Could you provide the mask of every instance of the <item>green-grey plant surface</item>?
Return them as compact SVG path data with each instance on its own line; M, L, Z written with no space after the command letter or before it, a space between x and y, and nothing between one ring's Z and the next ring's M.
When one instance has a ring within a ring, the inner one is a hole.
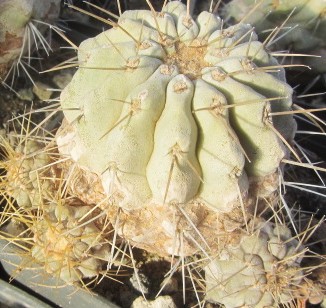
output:
M313 272L324 267L323 256L310 251L307 242L324 221L313 224L311 218L306 228L302 228L299 215L285 199L286 187L294 184L285 179L287 170L294 166L304 167L319 175L326 170L314 164L293 139L298 131L295 115L305 116L320 128L324 125L317 117L293 103L293 88L287 83L285 68L259 39L255 28L246 21L229 26L211 9L192 17L188 5L175 1L164 2L161 11L156 11L148 0L149 10L128 10L117 16L109 12L109 19L97 17L110 28L76 46L69 38L65 37L77 56L56 66L54 70L75 66L76 71L69 84L61 91L60 98L35 113L46 113L42 123L34 123L31 117L34 111L17 117L10 123L14 129L0 136L0 143L2 151L0 196L4 204L0 218L2 226L0 237L23 249L24 262L19 266L23 269L38 263L47 274L66 284L86 288L120 272L120 267L133 268L140 291L144 295L133 251L137 248L169 261L171 265L166 281L178 272L182 273L184 304L187 275L200 306L205 302L232 308L237 307L272 307L304 305L309 301L319 303L323 299L324 282L311 279ZM53 130L52 121L63 115L61 125ZM278 1L284 15L293 9ZM310 266L304 262L313 254L316 261ZM84 10L70 4L73 9L88 14ZM317 185L307 183L306 190ZM239 10L245 14L244 3Z

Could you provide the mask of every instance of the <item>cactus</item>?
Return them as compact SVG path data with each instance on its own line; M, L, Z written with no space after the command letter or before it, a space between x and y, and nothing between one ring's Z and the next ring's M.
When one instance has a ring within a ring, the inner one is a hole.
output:
M112 225L103 218L98 209L94 208L93 204L86 204L79 199L66 195L62 172L53 158L54 152L47 151L39 138L20 138L11 134L9 141L2 137L1 144L6 152L7 159L2 165L6 171L5 180L6 184L6 190L2 192L2 196L6 198L8 205L2 214L1 225L11 217L11 222L1 231L6 235L7 239L15 243L21 243L19 237L31 235L31 240L27 240L26 251L27 259L24 263L40 264L47 273L62 280L68 285L82 282L82 278L91 278L106 275L108 271L104 270L106 264L120 264L116 254L111 254L112 248L110 242L113 236ZM14 200L19 207L15 208Z
M104 228L98 221L93 222L89 222L84 226L79 226L81 218L91 210L90 206L84 204L78 200L69 200L47 205L44 209L44 213L41 215L42 219L31 223L30 231L34 234L34 242L31 250L31 254L34 263L40 264L44 264L44 268L47 273L59 278L68 284L72 284L76 282L81 282L83 278L88 278L97 277L103 273L103 269L109 260L111 246L109 245L108 241L111 231L109 227Z
M65 156L70 158L86 177L91 175L96 177L109 201L114 224L119 211L118 234L139 246L161 254L190 255L199 249L191 240L184 240L182 253L180 238L176 239L175 230L189 229L190 237L202 242L199 233L205 238L204 224L211 219L215 219L218 232L224 231L227 225L234 224L229 214L241 217L244 210L250 212L253 198L270 198L278 187L278 175L282 159L288 155L289 149L285 144L291 143L296 128L292 115L272 117L270 113L291 111L292 88L285 83L283 69L263 48L262 44L258 42L251 26L242 24L221 30L221 20L216 16L207 12L201 13L195 21L187 13L186 7L178 2L169 2L158 15L150 11L128 11L122 14L117 25L111 29L83 42L78 51L80 67L70 83L61 94L61 104L66 120L56 138L59 150ZM277 67L278 72L268 73L272 67ZM238 225L244 223L244 218L239 218ZM153 237L158 240L152 245Z
M45 1L33 0L0 0L0 42L1 46L0 53L0 81L3 82L8 78L8 72L17 74L16 70L26 71L23 58L25 55L30 57L32 46L41 47L49 50L49 45L42 34L48 28L44 25L52 22L59 16L60 8L60 0L49 0Z
M260 1L248 0L232 0L224 8L222 15L228 20L237 22L243 20L253 25L262 38L266 38L274 30L273 40L270 40L269 45L275 38L275 48L280 50L287 49L294 52L320 56L324 57L326 45L326 2L323 0L299 1L280 1L264 0ZM325 59L320 60L313 57L304 58L303 61L314 68L316 72L325 73L326 71ZM277 27L281 27L281 31Z
M27 140L26 143L20 143L16 144L15 137L9 137L10 142L3 138L1 143L4 145L7 150L6 156L9 158L5 167L7 171L6 177L8 184L6 188L8 195L15 199L19 206L23 208L30 208L34 209L39 207L42 203L43 196L42 195L48 191L50 192L54 190L53 184L50 180L46 179L39 182L40 174L44 174L40 177L50 177L51 171L47 166L52 162L50 156L45 152L42 144L34 140Z
M303 249L298 240L292 238L290 230L284 226L277 225L267 222L260 222L256 224L257 230L249 235L242 236L232 244L221 250L216 258L209 263L205 269L206 288L207 292L206 297L208 301L217 302L224 304L226 308L237 307L273 307L276 302L280 304L290 302L293 296L295 289L303 279L303 273L300 267L300 263L303 256L302 249Z
M290 161L291 155L300 160L293 148L293 141L296 130L292 107L292 88L286 83L284 69L258 40L253 27L243 22L224 29L222 20L212 13L202 12L193 20L185 5L178 1L170 1L159 13L152 10L125 11L116 22L107 21L113 28L83 42L78 49L78 69L71 82L61 93L59 111L63 111L64 120L54 136L41 130L33 137L29 133L14 146L3 141L7 158L2 165L8 171L3 177L6 189L0 192L10 202L3 215L5 221L10 217L20 220L33 235L30 251L35 261L45 264L45 270L70 284L105 273L102 266L113 263L115 246L120 242L128 243L132 257L131 245L168 258L180 257L181 262L198 255L206 256L206 299L232 307L244 305L271 306L290 302L302 281L300 263L305 253L299 240L291 237L290 231L282 224L257 219L257 215L265 215L267 220L279 220L277 213L283 197L280 189L285 163ZM278 281L284 267L289 269L282 282ZM243 274L242 267L247 265L253 265ZM225 289L215 287L225 281ZM240 289L242 285L249 286L244 292ZM16 190L23 183L24 190Z

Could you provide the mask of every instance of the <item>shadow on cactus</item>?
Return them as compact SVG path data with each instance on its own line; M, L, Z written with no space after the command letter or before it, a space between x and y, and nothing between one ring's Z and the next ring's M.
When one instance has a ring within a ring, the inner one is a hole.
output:
M69 283L82 282L84 278L108 274L102 268L125 255L117 247L126 243L132 258L131 245L171 259L170 277L179 270L190 278L201 307L204 301L223 304L227 307L276 307L281 304L290 305L293 300L305 301L315 296L320 301L323 286L309 279L309 274L324 263L301 268L301 260L310 253L304 244L319 225L309 225L305 231L299 231L294 214L284 200L286 183L283 178L285 165L298 165L318 172L326 170L314 164L293 146L296 124L292 114L301 113L311 120L311 111L293 109L292 88L286 83L284 69L258 40L253 27L242 23L226 28L220 18L213 13L204 11L193 19L188 6L176 1L165 3L159 13L148 3L150 10L127 11L103 21L113 27L83 42L76 50L78 54L77 71L71 82L61 93L60 104L51 107L64 114L64 120L59 129L52 134L39 125L30 132L25 128L10 141L4 137L2 142L6 153L2 165L5 171L0 192L8 204L2 214L2 222L11 221L2 235L18 245L27 241L27 251L37 262L44 263L46 271ZM22 231L13 231L16 220L25 226ZM300 289L309 284L309 295L301 296ZM196 291L197 287L205 289L205 299Z

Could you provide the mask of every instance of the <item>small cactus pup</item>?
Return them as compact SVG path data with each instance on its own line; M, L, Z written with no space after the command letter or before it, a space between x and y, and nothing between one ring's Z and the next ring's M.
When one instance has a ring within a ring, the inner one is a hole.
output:
M6 186L6 194L15 200L19 207L26 208L36 209L42 204L43 194L47 192L47 191L51 193L54 189L54 183L50 179L53 174L53 170L47 166L51 164L51 157L44 149L44 143L42 143L32 139L22 143L17 141L17 140L12 133L8 138L2 137L0 144L2 148L6 150L5 159L1 164L6 172L5 180Z
M294 53L309 54L313 56L309 57L303 57L302 62L311 65L315 72L322 73L326 72L325 50L326 46L326 0L313 0L309 1L295 0L276 1L272 0L263 0L259 1L251 0L233 0L224 6L222 13L227 21L236 22L243 20L253 25L262 38L269 38L267 46L273 45L273 49L282 50L287 49ZM322 59L314 57L321 55Z
M292 237L291 232L285 225L278 223L272 223L261 220L255 223L255 229L249 234L243 236L239 236L233 243L223 248L219 252L205 268L206 294L206 301L223 304L226 308L243 307L252 307L259 308L270 307L291 306L296 293L298 301L303 300L303 303L310 296L317 303L321 302L323 298L322 290L312 284L307 277L307 268L303 269L300 264L305 256L305 250L302 245L301 239L296 236ZM304 285L309 288L305 293L310 293L308 297L299 294L300 285Z
M0 238L6 240L21 249L22 263L17 265L18 269L25 269L31 267L28 265L39 265L52 277L58 278L58 285L73 285L87 287L83 281L84 278L92 278L90 283L95 281L102 276L112 276L114 272L107 269L108 264L120 264L119 254L112 243L113 231L111 223L91 204L87 204L67 193L66 188L67 183L63 179L62 172L55 160L57 153L45 137L26 135L26 136L11 134L8 139L3 135L0 140L0 145L5 157L0 165L1 170L6 170L1 175L1 182L0 197L6 204L0 215Z
M105 205L117 233L135 246L163 255L187 255L216 248L217 237L243 227L257 204L276 204L283 159L289 155L296 127L291 111L292 101L292 90L285 80L283 67L265 49L250 25L241 23L225 29L221 18L205 10L194 19L185 5L178 1L170 1L159 12L152 10L136 10L123 12L116 22L109 22L113 28L83 42L78 49L79 68L69 85L62 91L60 100L65 119L56 137L59 152L71 164L78 175L70 188L72 194L87 203L89 199ZM92 186L99 188L97 195L92 195Z
M96 278L107 274L105 269L109 261L111 246L108 241L112 232L111 224L102 230L103 224L99 224L99 220L82 225L82 217L91 211L91 206L83 204L80 200L69 199L59 203L49 204L38 222L36 217L32 223L30 229L33 234L34 243L31 249L31 254L33 261L44 266L45 271L53 276L58 277L67 284L83 283L84 278Z
M0 81L5 83L10 73L17 75L19 71L24 72L29 61L33 46L37 48L43 48L47 51L51 47L42 34L47 30L46 24L51 24L59 16L60 8L60 0L0 0L0 42L1 46L0 51ZM28 57L27 62L23 57Z

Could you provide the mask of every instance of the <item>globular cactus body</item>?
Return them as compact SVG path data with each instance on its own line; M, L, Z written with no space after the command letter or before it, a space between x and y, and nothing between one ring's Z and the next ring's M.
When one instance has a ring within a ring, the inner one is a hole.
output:
M239 240L220 250L218 256L209 263L205 269L206 291L206 297L208 301L222 303L226 308L241 307L255 307L259 308L268 307L274 307L279 304L291 302L294 289L298 286L303 278L301 269L299 265L302 259L302 248L297 240L292 238L290 230L284 226L276 226L271 223L265 222L257 223L257 231L249 235L242 236Z
M47 273L60 279L69 285L80 281L84 278L99 276L102 271L103 264L110 262L110 255L111 246L108 241L112 233L112 226L100 217L93 217L99 214L91 205L87 204L76 198L67 198L64 194L62 186L62 171L54 163L52 155L45 151L44 144L37 139L25 140L11 136L9 143L1 139L1 144L6 148L9 159L5 167L7 184L5 194L10 206L12 198L17 204L17 210L13 216L15 217L2 231L19 238L22 234L32 234L32 241L28 241L26 249L30 249L30 253L27 257L25 263L41 264ZM3 215L7 215L5 210Z
M316 72L322 73L326 72L325 58L326 38L326 0L314 0L304 1L300 0L292 1L288 0L282 1L263 0L258 2L253 0L232 0L224 7L223 14L226 20L236 22L243 20L253 25L262 38L272 37L275 41L271 47L280 50L287 49L294 53L309 54L313 56L301 58L303 62L311 65ZM321 55L322 59L314 57ZM269 34L274 30L274 35Z
M0 0L0 42L1 46L0 51L0 79L6 79L7 73L13 63L27 53L26 56L30 56L31 49L34 44L39 44L38 49L41 45L45 45L41 38L42 34L46 29L45 24L47 23L51 23L59 16L60 8L60 0L49 0L45 1L33 0ZM22 69L19 65L16 69ZM35 20L36 25L32 24ZM35 40L41 40L38 42Z
M7 170L6 178L8 182L8 186L6 188L6 192L13 198L14 198L20 207L34 209L38 208L42 203L42 199L47 192L51 193L54 189L53 182L49 179L53 175L52 170L48 166L51 162L51 157L44 151L43 144L33 140L29 140L25 143L17 143L16 137L10 136L8 142L1 138L2 145L5 145L8 150L7 154L9 158L5 169ZM47 178L41 182L39 181L40 177Z
M194 20L188 13L185 5L178 1L171 1L159 12L141 10L124 12L112 28L82 43L78 49L78 69L71 82L61 93L59 110L63 112L65 117L60 128L48 139L36 134L34 141L25 141L31 136L24 136L5 164L8 190L1 195L17 199L17 207L11 206L17 217L23 213L34 221L22 219L33 236L33 244L29 243L34 260L45 265L45 270L70 284L83 279L106 273L103 266L112 264L117 246L126 243L132 257L131 245L175 260L179 256L180 263L189 270L194 262L184 265L188 257L205 255L206 300L223 304L227 307L271 307L289 303L303 276L299 264L304 253L300 242L279 222L280 188L283 171L283 160L293 152L292 145L296 127L292 111L292 88L286 83L284 69L258 40L252 26L241 23L223 30L223 22L215 14L203 12ZM277 224L257 219L259 215L275 218ZM26 184L26 190L17 192L18 183ZM36 177L37 187L30 184Z
M202 12L195 20L188 14L185 5L172 1L165 6L161 13L146 11L128 11L122 14L116 26L82 43L79 49L80 67L71 82L61 94L61 103L66 119L57 136L59 151L70 158L84 174L96 175L110 204L110 210L114 209L126 217L120 221L119 234L148 249L152 244L147 242L155 234L163 240L151 250L165 254L190 254L199 248L192 243L185 244L183 253L172 229L180 229L174 215L181 216L182 224L189 225L189 217L198 222L189 228L199 229L211 215L221 225L220 215L249 208L253 197L270 197L278 185L277 176L281 161L289 151L282 141L291 142L295 131L295 123L291 115L272 117L270 112L290 111L292 90L285 82L283 70L257 40L252 27L244 23L221 30L221 19L209 12ZM138 224L138 232L131 231L135 218L143 215L148 218ZM199 219L198 215L199 209L205 209L206 217ZM192 230L192 237L198 237L198 232ZM270 73L270 67L278 69ZM152 223L156 230L148 228Z
M31 250L31 254L34 263L43 264L46 272L54 276L59 278L68 284L72 284L76 282L81 282L83 278L97 277L101 273L104 266L109 260L109 255L111 246L107 243L107 239L104 238L110 230L101 230L102 225L97 225L96 222L89 222L84 227L79 227L79 219L90 211L91 207L84 204L78 200L70 200L70 203L54 204L45 207L45 210L39 221L34 221L31 227L34 237L34 243Z

